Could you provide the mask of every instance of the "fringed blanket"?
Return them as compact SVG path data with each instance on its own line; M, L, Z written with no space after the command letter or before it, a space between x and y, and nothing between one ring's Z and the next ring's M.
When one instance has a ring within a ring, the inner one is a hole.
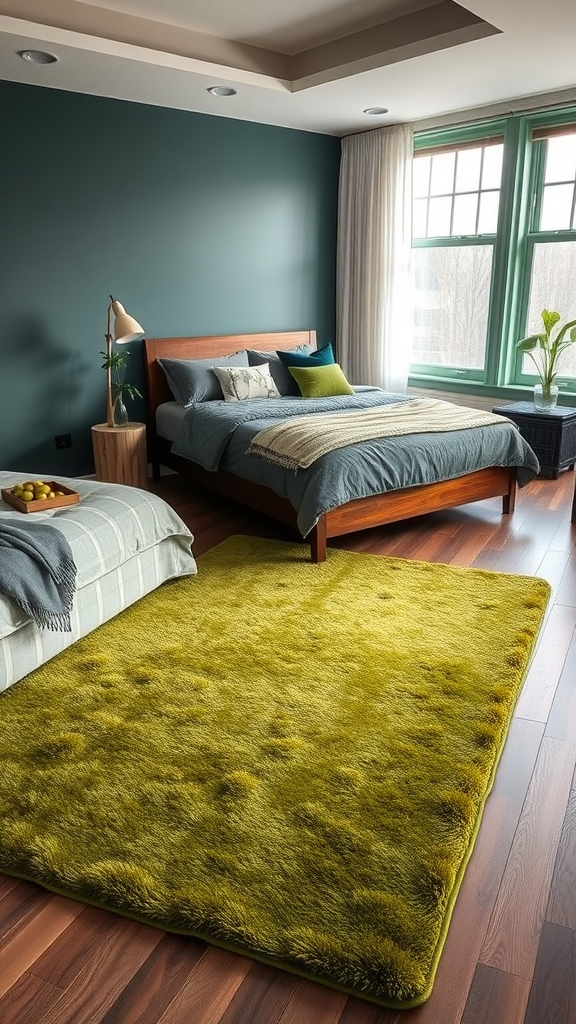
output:
M37 523L20 523L16 525L0 520L0 591L13 600L40 628L71 632L70 615L76 583L77 572L69 542L59 530L47 524Z
M366 410L328 414L312 414L291 418L259 432L253 439L247 451L247 455L258 455L267 461L291 470L305 469L325 454L336 449L375 438L421 433L453 431L476 427L510 425L506 417L481 410L458 406L451 403L430 399L415 399Z

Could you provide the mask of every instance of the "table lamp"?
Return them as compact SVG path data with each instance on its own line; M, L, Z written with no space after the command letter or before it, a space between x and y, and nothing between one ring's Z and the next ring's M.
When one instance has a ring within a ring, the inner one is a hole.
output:
M110 301L107 311L107 328L105 337L106 343L106 376L107 398L107 426L114 427L113 414L111 362L112 343L125 344L142 339L145 333L141 325L131 316L125 310L121 303L110 295ZM113 333L111 329L111 316L113 312L114 320Z

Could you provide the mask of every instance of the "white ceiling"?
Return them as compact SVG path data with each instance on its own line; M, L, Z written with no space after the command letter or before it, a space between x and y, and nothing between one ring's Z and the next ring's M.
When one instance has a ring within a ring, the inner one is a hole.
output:
M576 0L467 0L466 4L445 0L277 0L0 0L0 79L183 109L341 136L391 123L439 124L457 120L470 110L499 113L547 103L576 102ZM59 58L56 64L32 66L17 55L21 49L45 49ZM229 98L214 97L206 91L212 85L234 86L238 94ZM388 114L374 117L362 113L366 107L388 107Z

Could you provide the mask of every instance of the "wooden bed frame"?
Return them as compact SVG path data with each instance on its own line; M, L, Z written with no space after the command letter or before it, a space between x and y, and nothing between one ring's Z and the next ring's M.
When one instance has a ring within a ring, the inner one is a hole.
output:
M247 348L267 351L291 349L303 344L316 345L316 331L293 331L291 332L179 338L144 339L143 346L149 444L154 479L160 479L160 464L186 475L205 486L297 529L296 512L288 501L278 496L270 489L225 472L209 472L189 460L170 454L171 443L156 434L156 410L160 404L173 400L165 375L157 361L158 357L188 359L198 359L228 355ZM506 467L490 467L450 480L405 489L351 501L325 513L309 535L312 561L319 562L325 561L327 540L333 537L484 499L502 495L504 515L514 512L516 489L516 469Z

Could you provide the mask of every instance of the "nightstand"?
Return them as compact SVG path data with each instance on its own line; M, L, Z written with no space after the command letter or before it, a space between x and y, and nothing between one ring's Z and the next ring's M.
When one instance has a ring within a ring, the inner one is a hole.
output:
M98 424L92 427L92 439L96 473L96 479L100 481L125 484L149 490L149 479L146 440L146 424L130 421L125 427L110 427L106 424Z
M504 415L516 423L522 435L534 451L541 465L541 477L556 478L560 470L573 467L576 460L576 408L558 407L546 413L536 410L531 402L518 402L492 408L494 413Z

